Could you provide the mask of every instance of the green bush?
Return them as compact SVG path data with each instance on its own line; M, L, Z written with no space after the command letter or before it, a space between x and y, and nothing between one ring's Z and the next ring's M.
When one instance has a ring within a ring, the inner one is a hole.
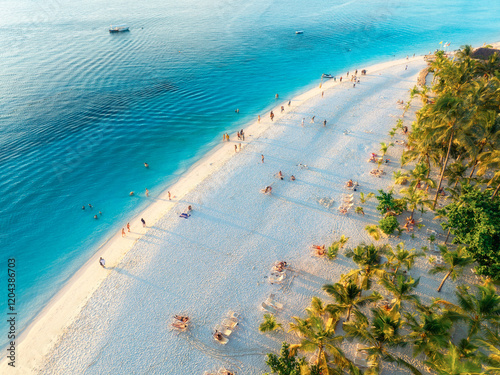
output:
M399 226L399 224L395 216L388 216L384 218L382 218L379 222L379 227L385 234L389 235L393 233Z

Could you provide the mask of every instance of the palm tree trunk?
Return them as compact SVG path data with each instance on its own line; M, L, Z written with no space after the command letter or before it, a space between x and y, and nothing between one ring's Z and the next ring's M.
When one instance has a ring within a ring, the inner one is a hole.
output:
M428 153L426 156L428 168L428 173L427 171L426 179L428 179L430 175L431 171L431 168L430 157Z
M452 270L450 270L445 276L442 281L437 290L437 292L440 292L445 282L452 272Z
M444 245L446 245L449 238L449 237L451 230L452 229L449 229L447 235L446 239L444 243Z
M491 198L491 200L493 200L497 194L500 188L500 183L499 183L493 194Z
M438 199L439 193L444 175L445 170L447 165L451 149L451 147L453 139L454 132L452 131L450 135L450 136L447 153L445 159L442 169L439 182L437 189L435 198L433 204L433 209L434 211Z
M478 159L477 161L476 157L473 165L473 168L469 176L469 179L472 178L473 175L475 171L475 169L478 163Z
M346 321L349 321L352 307L352 306L351 304L348 308L347 313Z

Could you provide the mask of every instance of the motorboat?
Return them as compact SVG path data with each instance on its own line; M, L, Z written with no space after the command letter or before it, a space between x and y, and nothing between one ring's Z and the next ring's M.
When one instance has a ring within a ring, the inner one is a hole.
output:
M330 74L327 74L323 73L322 76L322 78L329 79L335 78Z
M129 31L129 27L126 25L111 25L109 29L110 34L111 33L115 33Z
M296 31L295 34L302 34L305 32L303 31Z

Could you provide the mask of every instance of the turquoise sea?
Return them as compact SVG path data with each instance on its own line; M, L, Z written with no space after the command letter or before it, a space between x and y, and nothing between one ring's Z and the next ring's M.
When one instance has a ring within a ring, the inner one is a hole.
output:
M460 0L380 0L324 1L162 0L138 1L0 0L0 225L1 263L0 276L0 313L7 310L7 258L16 258L16 301L20 328L24 329L69 277L91 257L104 242L220 141L224 132L236 131L276 104L275 94L285 101L319 83L321 73L339 74L374 63L409 55L427 53L450 41L450 51L466 44L480 45L499 40L500 2ZM109 24L129 24L130 32L115 34L108 33ZM7 341L6 335L1 334L0 345ZM145 188L150 190L150 198L144 196ZM137 193L133 198L128 195L131 190ZM304 34L296 35L295 30L303 30Z

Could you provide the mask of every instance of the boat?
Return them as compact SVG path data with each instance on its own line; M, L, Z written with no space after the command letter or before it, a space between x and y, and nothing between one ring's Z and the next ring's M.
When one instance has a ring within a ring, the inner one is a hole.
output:
M322 79L323 78L329 79L334 78L331 74L327 74L323 73L322 75Z
M302 34L305 32L303 31L296 31L295 34Z
M111 33L115 33L129 31L129 27L126 25L111 25L109 29L110 34Z

